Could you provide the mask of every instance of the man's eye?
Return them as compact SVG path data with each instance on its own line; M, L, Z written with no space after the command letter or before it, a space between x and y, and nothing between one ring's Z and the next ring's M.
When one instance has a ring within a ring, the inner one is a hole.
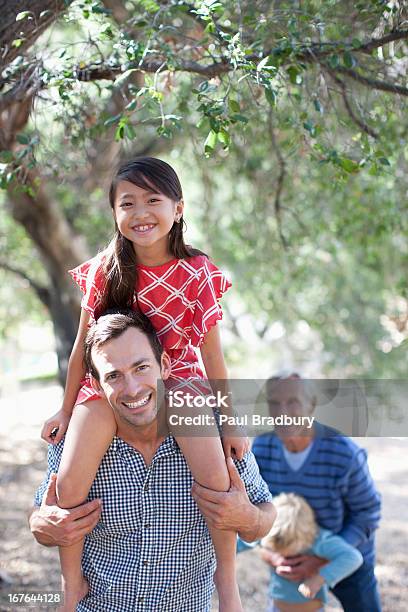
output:
M111 381L116 379L117 378L117 374L115 373L111 373L113 374L109 374L106 378L107 381Z
M150 368L149 367L147 364L143 364L145 365L141 365L136 369L139 371L144 371Z

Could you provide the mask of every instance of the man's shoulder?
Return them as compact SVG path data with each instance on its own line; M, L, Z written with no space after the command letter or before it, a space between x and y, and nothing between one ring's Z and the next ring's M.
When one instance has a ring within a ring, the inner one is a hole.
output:
M340 433L333 428L320 424L319 424L316 437L319 441L321 453L326 451L331 454L336 453L342 456L344 460L348 460L352 461L356 455L362 451L365 453L364 449L357 444L350 438Z
M276 434L272 430L271 432L267 432L260 435L255 438L252 445L252 450L254 454L257 459L263 456L267 453L269 454L273 448L278 448L281 444L281 442Z

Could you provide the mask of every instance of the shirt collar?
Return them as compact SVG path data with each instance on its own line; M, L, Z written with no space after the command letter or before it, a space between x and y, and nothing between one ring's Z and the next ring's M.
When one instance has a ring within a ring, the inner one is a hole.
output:
M160 458L167 456L173 455L180 450L173 436L168 435L163 441L160 445L155 454L153 458L153 462ZM115 436L112 441L110 448L110 450L118 454L126 456L132 456L136 454L141 456L140 452L122 439L117 436Z

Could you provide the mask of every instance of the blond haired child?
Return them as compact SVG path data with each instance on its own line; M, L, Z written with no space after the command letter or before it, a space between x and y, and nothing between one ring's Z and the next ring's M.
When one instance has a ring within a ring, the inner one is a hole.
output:
M327 530L319 528L315 519L314 512L305 499L294 493L283 493L274 498L273 502L277 512L277 517L270 532L261 542L262 546L287 557L308 553L327 559L328 563L321 568L319 572L301 583L290 581L274 572L271 579L269 612L306 612L318 610L324 610L324 604L327 598L327 586L332 587L358 569L363 561L361 553L342 538Z

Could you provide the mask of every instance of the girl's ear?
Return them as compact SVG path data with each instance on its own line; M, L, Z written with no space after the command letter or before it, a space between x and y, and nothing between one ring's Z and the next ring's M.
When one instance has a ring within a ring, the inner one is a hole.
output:
M176 203L175 212L176 219L178 222L183 214L184 208L184 201L181 199L180 201Z
M171 361L169 355L165 352L163 352L161 356L161 376L163 380L167 380L169 378L171 371Z

